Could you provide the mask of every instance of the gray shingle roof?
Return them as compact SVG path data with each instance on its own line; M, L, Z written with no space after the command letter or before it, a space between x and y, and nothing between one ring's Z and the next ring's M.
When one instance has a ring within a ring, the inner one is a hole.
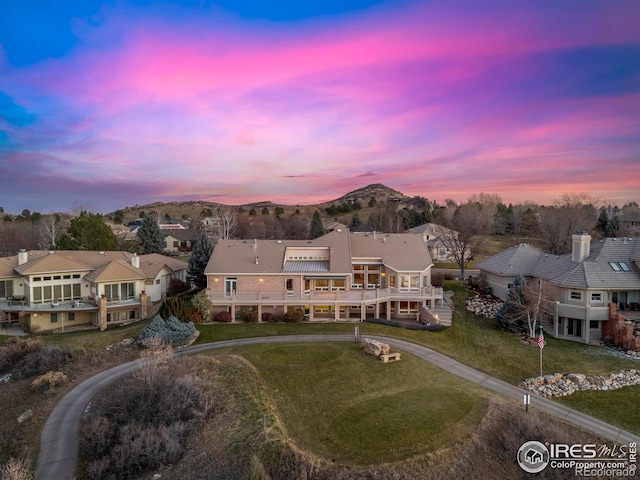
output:
M633 290L640 289L640 269L638 265L640 249L640 238L606 238L598 242L591 244L589 256L581 262L573 262L571 254L559 256L544 254L529 246L523 250L519 250L523 245L505 250L479 263L477 268L492 273L505 276L521 273L526 276L532 276L545 279L556 285L568 288L598 288L614 290ZM629 267L629 271L614 270L610 264L624 262ZM531 264L532 259L536 256L534 252L538 252L536 260Z
M509 248L501 252L478 263L477 268L497 275L506 276L515 276L519 274L529 277L538 260L544 254L530 244L520 244Z

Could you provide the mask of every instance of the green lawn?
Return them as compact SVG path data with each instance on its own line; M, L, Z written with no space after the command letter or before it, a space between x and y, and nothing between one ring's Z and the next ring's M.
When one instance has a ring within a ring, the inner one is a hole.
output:
M243 347L236 350L256 366L268 387L269 395L273 398L288 433L301 447L342 464L358 465L377 464L401 460L444 448L471 435L485 413L489 395L485 390L404 353L401 361L385 364L365 353L362 346L348 343L317 343L311 344L261 345Z

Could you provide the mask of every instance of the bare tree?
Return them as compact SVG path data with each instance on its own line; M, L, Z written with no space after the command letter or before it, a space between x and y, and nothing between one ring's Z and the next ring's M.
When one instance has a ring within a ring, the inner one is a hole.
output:
M220 219L221 228L220 226L220 238L226 240L232 238L238 225L237 214L228 208L226 209L218 208L218 216Z
M479 212L479 208L477 204L473 203L465 203L457 208L450 220L446 222L445 226L437 236L461 270L461 276L464 276L466 267L469 263L479 252L485 241L486 226Z
M58 214L46 214L48 215L43 215L39 223L40 225L45 244L52 249L56 249L58 239L61 234L64 227L61 216Z
M586 193L564 194L555 202L554 206L541 209L539 223L544 250L552 254L561 255L571 251L572 235L579 231L591 231L596 223L598 214L594 205L595 199Z
M503 311L498 316L498 324L504 329L517 332L525 330L529 338L534 338L539 325L548 311L556 296L553 290L546 285L542 280L535 278L527 282L522 275L518 275L514 287L510 292Z

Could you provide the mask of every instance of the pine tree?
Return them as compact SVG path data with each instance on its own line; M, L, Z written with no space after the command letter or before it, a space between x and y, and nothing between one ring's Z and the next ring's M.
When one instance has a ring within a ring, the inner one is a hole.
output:
M313 215L310 227L310 239L315 239L325 234L324 229L320 215L318 211L316 210Z
M155 219L151 216L145 216L142 224L138 230L138 234L141 249L144 254L157 253L162 253L165 247L165 241L159 226Z
M102 215L82 211L79 216L71 220L67 233L61 237L58 243L59 248L71 250L88 250L113 251L118 249L118 244L117 239L109 226L105 224Z
M204 271L208 263L214 248L210 240L205 234L201 234L201 235L195 244L188 263L187 277L190 282L200 289L206 288L207 282Z

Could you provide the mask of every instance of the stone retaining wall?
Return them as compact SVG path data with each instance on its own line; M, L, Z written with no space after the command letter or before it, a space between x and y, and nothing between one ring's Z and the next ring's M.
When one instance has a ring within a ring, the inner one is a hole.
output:
M504 302L493 297L485 297L478 295L475 296L466 300L466 309L471 312L477 315L489 318L495 318L496 313L502 308Z
M628 386L640 384L640 372L634 369L629 370L625 370L606 376L588 376L574 373L565 375L558 373L541 377L530 378L521 383L520 387L531 392L544 397L567 396L579 390L613 390Z

